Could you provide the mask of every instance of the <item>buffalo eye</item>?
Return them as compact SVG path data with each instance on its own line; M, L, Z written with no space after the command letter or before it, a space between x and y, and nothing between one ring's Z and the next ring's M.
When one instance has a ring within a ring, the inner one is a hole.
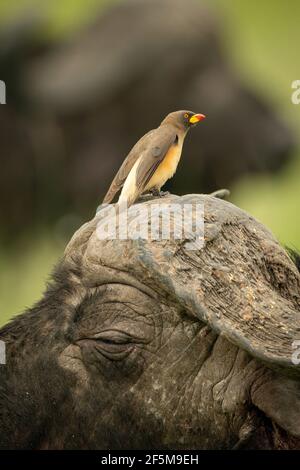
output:
M138 339L133 337L127 333L117 330L106 330L92 336L92 337L80 340L80 342L87 343L95 348L95 351L108 359L113 360L121 360L127 357L132 350L133 350L136 343L139 342Z

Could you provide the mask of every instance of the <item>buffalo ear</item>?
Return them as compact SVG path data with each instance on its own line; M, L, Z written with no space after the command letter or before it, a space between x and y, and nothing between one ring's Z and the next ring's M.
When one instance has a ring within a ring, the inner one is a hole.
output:
M251 393L252 403L260 409L268 417L291 435L296 437L300 437L300 384L296 381L283 376L279 377L272 373L266 382L253 387Z

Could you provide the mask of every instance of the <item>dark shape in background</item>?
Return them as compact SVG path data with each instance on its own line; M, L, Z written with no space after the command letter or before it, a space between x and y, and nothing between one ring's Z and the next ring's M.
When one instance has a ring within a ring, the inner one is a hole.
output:
M143 0L129 0L109 9L70 41L53 46L39 43L38 35L31 34L35 27L29 23L18 33L23 39L10 44L0 60L1 76L9 71L12 87L8 92L8 103L0 116L0 134L2 158L0 180L0 209L6 222L4 229L7 235L34 223L49 223L70 212L89 218L105 193L113 176L133 144L148 130L157 126L168 112L184 108L204 113L209 117L200 129L187 139L181 164L175 178L167 185L175 193L196 192L207 192L223 186L230 187L235 180L248 172L277 171L285 164L294 144L291 133L270 107L243 84L229 65L223 50L220 27L214 13L195 0Z

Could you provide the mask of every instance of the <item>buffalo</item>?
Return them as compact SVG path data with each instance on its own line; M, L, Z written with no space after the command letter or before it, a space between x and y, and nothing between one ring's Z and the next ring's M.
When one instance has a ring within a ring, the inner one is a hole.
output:
M198 240L198 232L193 232L191 239L174 237L150 239L132 236L122 240L99 236L99 224L103 217L105 207L101 207L96 216L77 231L69 243L41 300L34 306L15 318L0 330L0 339L6 344L6 364L0 365L0 449L300 449L300 373L295 346L300 335L300 275L295 262L262 224L236 206L212 196L195 194L181 197L170 195L163 198L163 204L175 204L177 208L197 204L204 208L203 245L189 245ZM155 200L146 199L132 207L148 209ZM135 223L137 215L129 214L129 223Z

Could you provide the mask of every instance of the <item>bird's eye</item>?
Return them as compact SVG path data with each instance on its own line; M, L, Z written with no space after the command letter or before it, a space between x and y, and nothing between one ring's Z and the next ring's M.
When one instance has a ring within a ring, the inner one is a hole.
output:
M185 113L184 116L185 119L188 119L189 116L188 113Z

